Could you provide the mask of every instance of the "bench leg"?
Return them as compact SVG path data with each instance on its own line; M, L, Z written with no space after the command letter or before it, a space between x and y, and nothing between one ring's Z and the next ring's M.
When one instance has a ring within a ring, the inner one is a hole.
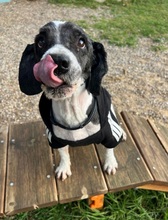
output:
M102 195L98 195L90 197L88 203L89 201L89 205L91 209L102 209L104 205L104 194L100 194Z

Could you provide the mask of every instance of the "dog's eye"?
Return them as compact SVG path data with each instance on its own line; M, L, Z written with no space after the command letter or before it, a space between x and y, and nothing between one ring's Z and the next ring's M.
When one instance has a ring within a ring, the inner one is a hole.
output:
M83 48L85 47L85 42L84 38L80 38L78 42L78 47Z
M43 48L45 44L45 40L43 39L42 39L38 41L38 46L39 48Z

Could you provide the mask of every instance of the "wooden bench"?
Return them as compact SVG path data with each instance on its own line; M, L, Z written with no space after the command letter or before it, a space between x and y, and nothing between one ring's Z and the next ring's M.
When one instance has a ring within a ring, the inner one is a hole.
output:
M137 187L145 189L168 191L168 129L160 125L136 116L134 116L126 112L122 112L119 117L120 121L128 136L126 141L122 143L114 150L119 164L119 168L115 176L107 176L102 170L102 166L104 158L104 147L100 145L94 145L76 148L70 148L70 152L72 165L72 176L63 182L55 179L54 170L60 161L56 150L52 151L48 144L43 123L39 121L30 123L18 124L12 124L9 126L1 126L0 131L0 215L13 215L17 213L43 207L51 206L59 203L63 203L90 198L90 208L100 208L103 203L103 195L109 192L114 192Z

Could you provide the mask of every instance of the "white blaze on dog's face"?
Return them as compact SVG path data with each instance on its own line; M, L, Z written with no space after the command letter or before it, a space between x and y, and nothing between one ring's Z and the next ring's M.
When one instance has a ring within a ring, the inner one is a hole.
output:
M42 87L44 91L46 96L51 99L64 99L68 97L71 97L78 87L80 87L90 75L92 62L93 53L93 49L91 40L87 37L86 33L78 26L69 22L50 22L41 28L39 33L35 39L35 49L36 57L39 61L34 68L34 73L37 80L42 82L43 86Z

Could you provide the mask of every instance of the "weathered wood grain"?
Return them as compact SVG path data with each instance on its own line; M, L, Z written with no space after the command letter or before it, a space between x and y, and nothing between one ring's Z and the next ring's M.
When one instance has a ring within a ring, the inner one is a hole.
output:
M2 216L4 212L4 203L5 189L5 185L6 171L7 155L7 143L8 131L8 127L7 125L4 125L0 126L0 216Z
M152 184L161 185L167 185L168 183L168 156L165 150L162 145L153 131L153 130L149 124L145 119L126 113L128 112L123 112L122 114L132 136L144 158L154 178L154 183Z
M149 120L148 120L154 131L156 135L162 144L168 154L168 128L156 122L154 123L153 121Z
M153 179L141 155L133 141L129 133L123 123L122 119L118 116L118 120L119 120L124 130L127 134L127 140L120 143L114 150L115 155L118 162L118 169L115 175L109 175L105 174L106 181L108 186L108 190L111 192L114 192L128 189L132 188L149 183L153 182ZM105 152L105 147L101 145L97 145L97 149L102 166L103 166L104 162Z
M12 215L17 213L34 209L40 207L45 207L58 203L65 203L88 198L92 196L104 194L109 191L114 192L136 187L153 190L168 191L168 156L167 152L168 134L168 129L160 125L132 115L123 111L120 121L124 129L127 133L127 140L119 144L115 149L115 154L118 161L119 167L117 172L114 176L105 174L102 170L104 161L105 149L102 145L92 145L81 147L70 148L72 176L63 182L59 180L55 181L55 176L53 166L53 162L58 166L59 160L58 152L55 149L53 154L47 142L45 134L45 130L42 122L38 122L21 124L16 124L10 125L8 137L8 126L0 126L0 148L1 152L0 157L0 217L4 212L8 215Z
M97 156L94 145L88 145L90 146L78 147L70 147L71 167L72 174L69 178L64 181L58 180L57 181L59 200L60 203L65 203L77 200L82 200L94 195L104 194L107 193L107 188ZM56 160L56 166L58 166L59 162L59 157L58 152L56 149L54 152Z
M53 166L52 153L50 148L48 145L47 140L44 134L44 128L41 122L35 122L33 123L19 124L10 126L9 138L8 163L7 171L6 194L5 212L9 215L12 215L19 212L31 210L40 207L44 207L58 203L57 202L57 193L54 173L53 172Z

